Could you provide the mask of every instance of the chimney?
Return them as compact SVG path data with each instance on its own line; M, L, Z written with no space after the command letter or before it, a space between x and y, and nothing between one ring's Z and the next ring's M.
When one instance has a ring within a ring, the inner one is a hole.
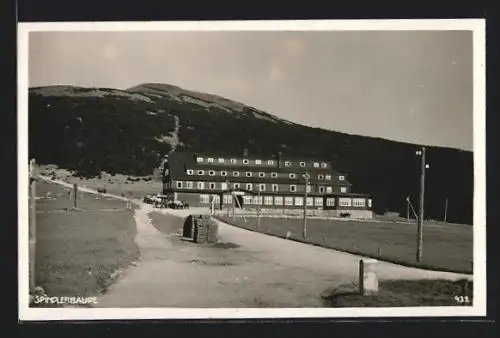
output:
M278 152L277 168L279 169L281 166L282 156L282 152Z
M244 149L243 150L243 157L246 158L248 157L248 149L246 148Z

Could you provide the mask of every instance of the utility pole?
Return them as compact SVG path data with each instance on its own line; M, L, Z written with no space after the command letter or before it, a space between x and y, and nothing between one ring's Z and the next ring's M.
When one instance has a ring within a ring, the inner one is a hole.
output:
M304 192L303 211L303 239L306 239L307 235L307 198L308 194L307 190L309 183L310 178L310 174L307 172L303 175L304 181Z
M257 203L257 227L260 231L260 201L261 203L260 196L260 186L258 186Z
M421 168L420 191L420 200L419 211L417 235L417 253L416 260L420 263L422 258L423 244L423 231L424 209L425 183L425 170L429 167L426 163L426 150L423 146L420 151L417 151L417 155L421 155Z
M444 219L445 224L447 221L447 216L448 202L448 198L446 198L445 203Z

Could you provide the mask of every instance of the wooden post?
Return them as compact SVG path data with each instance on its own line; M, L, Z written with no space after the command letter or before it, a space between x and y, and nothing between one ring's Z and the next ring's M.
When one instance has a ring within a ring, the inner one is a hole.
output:
M36 260L35 262L36 254L36 181L37 177L36 172L36 163L34 159L30 163L30 205L29 230L29 283L30 293L33 293L36 286Z
M448 198L446 198L445 203L444 219L445 224L447 221L447 216L448 202Z
M421 169L420 192L420 197L419 214L417 232L417 249L416 260L420 263L422 258L423 244L423 230L424 208L425 184L426 159L425 147L422 147L421 154Z
M73 185L73 208L76 209L77 207L77 199L78 187L76 183L74 184Z

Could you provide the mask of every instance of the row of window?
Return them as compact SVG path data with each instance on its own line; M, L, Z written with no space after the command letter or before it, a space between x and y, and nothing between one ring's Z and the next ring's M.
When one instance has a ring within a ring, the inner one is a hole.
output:
M261 178L265 178L267 173L261 172L257 173L249 172L245 172L245 177L253 177L254 174L256 174ZM327 175L323 174L318 174L317 176L319 180L331 180L332 176L328 174ZM293 173L289 173L288 176L291 179L296 179L298 174ZM232 174L233 177L239 177L241 172L237 171L233 171ZM212 170L209 170L208 173L209 176L216 176L216 171ZM187 175L194 175L194 169L187 169ZM220 176L226 177L229 173L226 171L220 171ZM205 175L205 170L197 170L196 173L198 175ZM270 178L278 178L278 173L270 173ZM339 176L339 180L346 180L344 175Z
M276 205L280 206L284 205L289 206L303 206L304 201L304 197L280 196L243 196L243 201L245 205ZM361 207L366 207L366 200L363 198L339 198L339 206L350 207L350 206ZM212 195L202 194L200 197L200 203L211 203L220 204L220 195ZM323 197L307 197L306 202L306 206L323 206ZM331 207L335 207L335 198L326 198L326 206ZM223 195L223 203L228 204L232 203L232 195ZM368 206L371 207L371 199L368 199Z
M214 159L216 158L210 158L197 157L197 163L204 163L206 159L206 163L216 163L222 164L226 163L226 159L222 158ZM275 165L277 163L273 160L263 161L259 159L254 159L256 160L252 160L254 165L262 165L264 162L271 166ZM313 168L327 168L328 166L326 162L313 162ZM229 159L229 163L233 164L237 164L239 160L232 158L234 159ZM287 167L293 166L291 161L285 161L284 164ZM244 164L250 164L250 159L243 159L242 162ZM306 167L306 161L300 161L299 164L302 167Z
M177 181L175 186L179 189L193 189L195 186L194 182L188 181ZM245 190L252 191L254 186L254 184L250 183L243 184L237 183L232 183L232 189L240 189L245 186ZM320 186L318 191L321 193L332 193L333 190L332 187L328 187ZM205 182L196 182L196 189L201 190L205 189ZM266 184L255 184L255 186L259 191L266 191ZM221 190L227 190L229 186L227 182L223 182L219 184ZM280 191L278 184L271 184L271 191L276 192ZM216 182L207 182L207 187L210 189L216 189ZM297 192L297 185L289 185L289 192ZM347 187L341 187L341 192L343 193L347 192ZM309 184L307 187L307 192L311 192L311 187Z

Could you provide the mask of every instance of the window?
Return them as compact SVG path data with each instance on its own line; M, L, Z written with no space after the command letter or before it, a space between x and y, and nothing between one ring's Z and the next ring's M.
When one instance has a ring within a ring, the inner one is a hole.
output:
M326 205L330 207L336 206L335 205L335 198L331 197L330 197L326 199Z
M269 165L274 165L274 161L272 160L268 160L267 163Z
M295 185L290 185L289 190L290 188L290 192L296 192L297 190L297 186Z
M183 186L183 182L182 181L178 181L177 183L176 181L176 185L178 189L181 189Z
M307 197L306 201L306 205L309 206L313 206L314 199L312 198L314 197Z
M324 186L320 186L319 188L319 192L322 193L326 192L325 191L325 187Z
M259 175L259 177L263 177L261 178L265 177L265 173L264 172L260 172Z
M341 187L340 190L342 193L346 193L347 192L347 188L345 187Z
M197 159L196 159L198 163L199 163L203 162L203 158L201 157L197 157Z
M293 205L293 197L285 197L285 205L289 206Z
M243 196L243 201L245 205L249 205L253 204L253 200L252 196Z
M204 189L204 182L197 182L197 189L202 190Z
M271 177L273 178L277 178L278 174L276 173L271 173Z
M224 182L222 183L221 184L221 190L227 190L228 188L228 184Z
M272 184L272 190L273 192L277 192L278 190L278 185L276 184Z
M233 159L230 160L231 164L236 164L237 162L237 160L233 158Z
M315 162L314 161L314 165L313 163L314 168L318 168L319 167L319 163Z
M332 193L332 187L326 187L326 192L328 193Z
M351 205L351 198L339 198L339 206L341 206L350 207Z
M199 175L204 175L204 171L202 170L198 170L197 173Z
M286 167L290 167L291 166L291 162L289 161L285 161L285 165Z
M220 196L218 195L212 195L211 194L210 199L213 200L214 204L220 204Z
M230 195L224 195L223 198L223 203L226 204L231 204L232 202L232 196Z
M215 176L215 171L211 170L209 172L209 176Z
M262 204L262 196L253 196L253 204L260 205Z
M209 188L211 189L215 189L216 188L216 184L214 183L209 183Z
M201 194L200 197L200 203L209 203L210 200L209 195L203 194Z
M262 164L260 159L256 159L255 162L255 164L259 165Z
M295 179L296 178L296 174L294 173L290 173L289 176L290 179Z
M240 188L240 184L238 183L233 183L233 189L239 189Z
M192 169L189 169L185 172L187 172L187 175L193 175L193 173L194 173Z
M311 192L311 185L307 185L306 188L306 190L308 193Z
M323 206L323 198L319 197L315 197L314 202L316 207L317 206Z
M307 166L306 165L306 163L304 162L300 162L300 166L303 167Z
M368 207L371 208L372 206L372 200L370 199L368 199Z
M233 171L232 175L235 177L238 177L239 176L239 172L237 171Z
M252 184L251 183L247 183L246 186L246 190L250 190L249 191L253 189Z
M223 177L227 176L227 171L221 171L221 176L225 176Z
M327 163L323 162L322 161L321 166L322 168L326 168L327 167Z
M324 179L324 175L323 174L319 174L318 177L319 180L323 180Z
M283 197L281 196L275 196L274 199L274 204L277 205L283 205Z
M252 177L252 172L246 172L246 177Z
M259 184L259 191L265 191L265 184Z
M341 181L345 180L345 176L341 175L340 177L339 175L339 180Z
M265 196L264 199L264 204L267 205L273 205L273 197L271 196Z
M208 163L213 163L214 161L214 159L213 158L209 158L207 159Z
M247 159L243 159L243 164L249 164L249 160Z
M191 189L193 188L193 182L189 182L191 181L187 182L186 183L186 188Z
M325 175L325 179L327 180L331 180L332 179L331 175Z
M356 207L365 207L365 199L363 198L353 198L352 203L353 206Z
M225 163L224 158L218 158L218 163L224 163L224 161Z
M296 206L302 206L303 204L303 198L301 197L295 197L294 200Z

